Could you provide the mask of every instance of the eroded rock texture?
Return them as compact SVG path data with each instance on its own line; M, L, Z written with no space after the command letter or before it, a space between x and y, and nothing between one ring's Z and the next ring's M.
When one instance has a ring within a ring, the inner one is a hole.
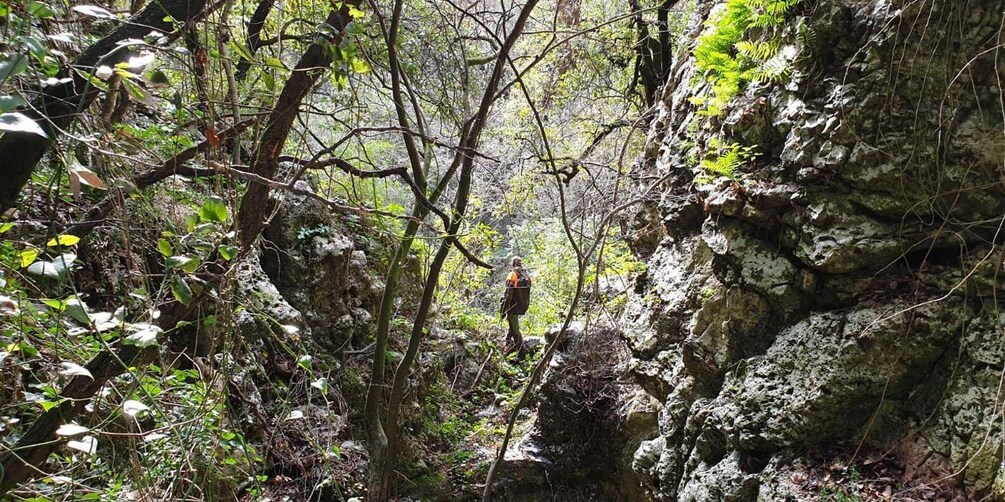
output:
M806 1L787 23L781 42L801 48L791 76L778 83L754 83L709 127L695 127L695 107L688 102L697 74L687 46L680 52L647 143L643 170L653 178L668 176L660 195L631 219L635 248L648 257L648 272L639 278L626 318L633 370L648 392L663 402L658 435L638 446L633 466L652 495L661 500L780 500L810 498L791 467L810 451L848 444L851 451L898 451L914 477L953 478L940 481L952 495L1001 496L1003 317L996 300L1002 295L1002 220L1005 209L1003 112L1000 84L1005 57L998 51L1005 1ZM713 137L755 147L759 155L733 180L711 180L695 165ZM688 28L693 40L713 6L700 1ZM800 25L814 36L799 36Z

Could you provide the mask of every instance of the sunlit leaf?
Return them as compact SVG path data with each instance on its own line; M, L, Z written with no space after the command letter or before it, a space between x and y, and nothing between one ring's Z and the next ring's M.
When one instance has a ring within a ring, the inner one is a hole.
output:
M47 246L52 247L59 245L62 246L72 246L76 244L80 241L80 238L76 236L68 234L61 234L55 238L51 239L47 242Z
M27 68L28 64L28 60L27 56L21 53L13 53L8 56L2 61L0 61L0 84L3 84L6 80L19 74Z
M174 255L167 258L165 263L168 269L179 269L189 273L194 273L198 268L201 262L198 258L191 257L184 255Z
M39 124L23 114L16 112L0 113L0 132L10 132L35 134L47 138L48 136Z
M31 0L25 7L25 12L33 16L40 18L50 18L55 16L55 11L48 5L42 2Z
M228 218L228 213L225 201L221 198L217 196L210 196L203 204L200 209L199 214L203 221L207 221L226 222Z
M123 411L126 415L131 416L135 416L140 413L149 410L149 407L141 402L134 400L126 400L122 405Z
M74 376L87 376L93 380L93 376L90 371L83 367L75 363L71 362L63 362L62 364L63 370L59 373L63 375Z
M66 314L82 324L86 325L90 325L91 319L89 312L89 307L81 299L74 297L67 299L64 303L64 310Z
M240 249L236 246L226 245L220 245L219 250L220 254L224 259L229 261L236 257Z
M33 249L28 249L20 252L19 255L22 268L26 267L34 263L36 259L39 254L39 250Z
M27 271L30 274L51 278L59 278L60 274L59 271L53 263L48 261L35 261L28 266Z
M329 383L327 378L319 378L311 383L311 387L315 388L319 390L326 396L329 388Z
M78 441L70 441L66 443L68 447L82 452L89 455L93 455L96 451L97 447L97 439L92 436L84 436Z
M86 433L91 430L78 424L70 422L72 423L63 424L57 429L56 434L62 436L74 436Z
M134 345L143 348L156 345L158 336L162 332L161 328L155 325L145 323L131 324L127 328L131 333L124 339L124 343Z
M0 113L8 112L17 108L24 105L25 101L19 96L3 95L5 96L0 96Z
M92 5L73 6L71 9L86 16L107 19L114 19L117 17L107 10L101 7Z
M158 240L157 248L159 252L165 257L171 257L174 252L173 248L171 244L167 239L162 238Z

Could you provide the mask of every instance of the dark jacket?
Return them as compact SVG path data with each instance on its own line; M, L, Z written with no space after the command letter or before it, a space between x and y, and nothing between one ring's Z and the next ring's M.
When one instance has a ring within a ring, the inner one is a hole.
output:
M525 269L519 267L514 269L508 275L506 279L506 289L501 304L501 314L506 315L512 314L523 315L528 311L530 295L531 278Z

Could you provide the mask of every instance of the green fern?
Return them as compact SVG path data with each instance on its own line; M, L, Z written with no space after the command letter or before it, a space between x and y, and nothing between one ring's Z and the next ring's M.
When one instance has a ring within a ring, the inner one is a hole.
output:
M736 171L744 164L755 157L755 150L751 147L746 147L736 143L723 143L717 138L712 138L709 142L708 147L710 151L705 158L699 162L699 166L708 173L733 179L736 178Z
M766 61L773 57L778 53L780 46L779 42L775 40L760 42L742 40L735 43L735 47L740 54L749 59L756 61Z
M712 117L724 114L730 100L741 92L749 82L778 82L791 75L795 55L789 53L781 54L780 40L772 39L756 41L747 38L751 29L773 32L786 21L786 15L802 0L727 0L725 8L709 19L693 53L697 66L708 85L708 95L694 98L690 101L699 107L698 115ZM807 27L803 30L808 38L816 38Z

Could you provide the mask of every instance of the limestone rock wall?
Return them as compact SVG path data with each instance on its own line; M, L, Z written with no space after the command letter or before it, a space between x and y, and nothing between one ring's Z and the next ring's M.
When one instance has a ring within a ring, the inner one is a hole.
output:
M648 271L638 278L625 318L632 370L648 392L665 404L659 416L659 434L638 446L633 466L654 498L665 500L793 500L813 497L793 472L810 451L848 446L849 451L897 452L915 477L937 479L952 496L1001 494L1003 333L1005 321L997 303L1002 294L1005 140L1001 86L1005 57L998 51L1005 1L805 1L788 20L781 43L803 45L790 77L776 83L752 83L721 117L695 128L695 107L688 101L699 78L686 43L680 51L647 142L642 172L667 179L659 195L628 221L636 251L648 258ZM759 154L732 179L709 177L695 165L714 137L754 147ZM700 1L687 30L694 41L714 4ZM813 41L797 36L797 26L810 28Z

